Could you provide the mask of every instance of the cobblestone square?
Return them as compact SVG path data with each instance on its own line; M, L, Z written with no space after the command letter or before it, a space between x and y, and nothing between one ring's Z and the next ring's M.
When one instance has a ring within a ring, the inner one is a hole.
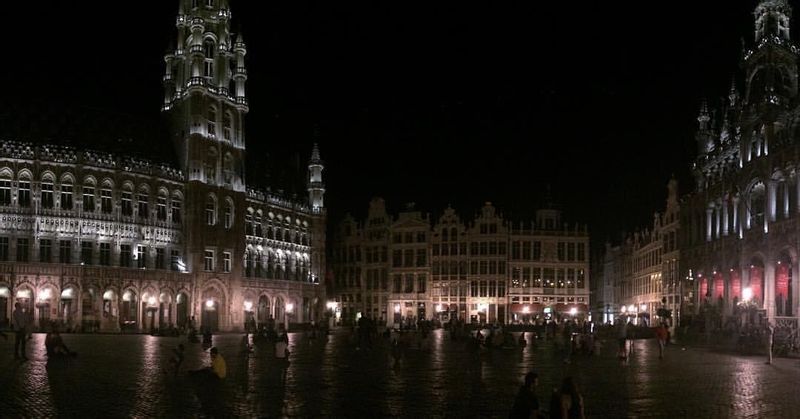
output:
M550 391L567 374L575 377L584 396L587 417L674 417L713 418L732 417L755 418L797 417L800 404L800 360L781 358L766 366L762 356L740 356L694 348L668 347L665 359L660 361L654 340L636 342L635 353L626 364L615 359L615 342L603 341L596 357L576 353L571 364L564 364L555 353L552 342L539 341L524 348L494 350L478 358L459 341L450 340L445 330L434 330L428 351L409 349L398 367L394 367L386 342L380 339L371 350L356 350L349 330L339 329L325 339L308 340L308 336L297 332L290 335L291 361L284 381L269 344L256 345L251 355L240 353L242 335L228 334L214 336L214 342L228 363L228 376L217 395L195 385L185 372L205 365L208 355L199 344L188 344L182 373L176 378L163 372L173 347L186 339L142 335L64 335L65 343L80 354L75 358L48 363L43 344L44 334L34 334L28 348L29 362L13 360L13 336L0 342L0 417L387 417L506 417L523 374L532 369L540 373L539 398L547 407Z

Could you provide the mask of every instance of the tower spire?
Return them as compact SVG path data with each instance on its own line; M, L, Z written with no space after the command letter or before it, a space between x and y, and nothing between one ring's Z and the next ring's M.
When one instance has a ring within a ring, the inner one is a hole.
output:
M324 199L325 187L322 178L322 173L324 166L320 156L319 148L315 137L315 142L313 146L308 166L308 174L309 172L308 185L309 203L313 211L318 211L324 208Z

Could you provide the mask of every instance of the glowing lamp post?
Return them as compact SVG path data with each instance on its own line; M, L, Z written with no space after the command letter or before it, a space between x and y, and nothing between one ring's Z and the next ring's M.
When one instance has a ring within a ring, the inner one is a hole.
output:
M574 307L570 309L570 315L574 318L577 314L577 308Z
M749 303L753 297L753 293L751 287L747 287L742 290L742 301L745 303Z

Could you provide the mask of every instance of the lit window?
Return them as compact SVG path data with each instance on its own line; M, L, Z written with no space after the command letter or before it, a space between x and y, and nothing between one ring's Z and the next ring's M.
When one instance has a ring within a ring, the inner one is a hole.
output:
M231 272L231 253L226 251L223 255L223 268L224 272Z
M229 230L232 226L233 222L233 210L232 203L228 202L225 207L224 222L224 227Z
M214 270L214 251L210 250L206 250L204 253L204 270L209 272Z
M146 268L146 253L147 255L146 247L142 245L138 245L137 248L136 252L137 266L139 268Z
M216 224L216 203L213 197L209 197L206 206L206 222L208 226L212 226Z

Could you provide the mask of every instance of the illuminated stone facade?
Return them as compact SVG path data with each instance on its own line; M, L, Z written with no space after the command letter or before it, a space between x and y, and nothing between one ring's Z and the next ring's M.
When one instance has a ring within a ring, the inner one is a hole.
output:
M370 204L367 219L362 223L348 216L340 225L333 249L333 294L342 322L352 322L360 313L390 324L435 318L444 321L455 318L470 322L511 323L543 320L546 314L569 315L574 308L576 316L585 317L589 306L588 235L586 228L562 224L560 211L548 208L537 211L536 220L524 225L505 220L491 203L486 203L471 222L463 223L452 208L447 208L437 222L432 224L427 215L409 208L395 218L387 214L383 199L375 199Z
M319 319L324 312L324 287L320 286L325 264L325 222L323 165L315 145L308 166L308 201L299 202L246 186L244 177L245 149L244 115L247 111L245 45L240 34L234 38L229 29L230 13L225 0L180 0L177 21L177 48L165 56L165 96L162 110L168 120L178 160L175 167L112 154L61 147L11 142L0 143L0 323L8 322L15 301L33 310L36 326L44 326L50 319L83 330L132 331L183 325L194 316L196 325L219 330L240 330L249 317L260 323L301 323Z
M652 227L626 236L621 244L614 245L607 243L602 257L598 259L595 269L593 308L595 318L605 323L613 322L620 318L624 320L630 319L635 323L649 323L655 320L659 309L664 308L670 310L668 325L675 326L680 316L682 284L680 272L680 251L679 246L680 208L677 191L677 182L674 178L668 182L668 196L664 213L655 213Z
M800 183L798 133L797 129L798 101L797 65L798 49L789 36L791 7L783 0L763 0L755 8L755 46L743 52L742 63L745 79L743 95L734 85L718 113L709 112L704 102L701 109L697 134L698 156L693 166L697 189L682 204L682 273L691 292L687 293L685 314L702 314L714 321L715 326L722 326L733 320L738 324L743 318L743 299L757 312L784 327L797 328L798 304L800 289L798 281L798 239L800 235ZM751 320L757 320L758 316L746 316Z

